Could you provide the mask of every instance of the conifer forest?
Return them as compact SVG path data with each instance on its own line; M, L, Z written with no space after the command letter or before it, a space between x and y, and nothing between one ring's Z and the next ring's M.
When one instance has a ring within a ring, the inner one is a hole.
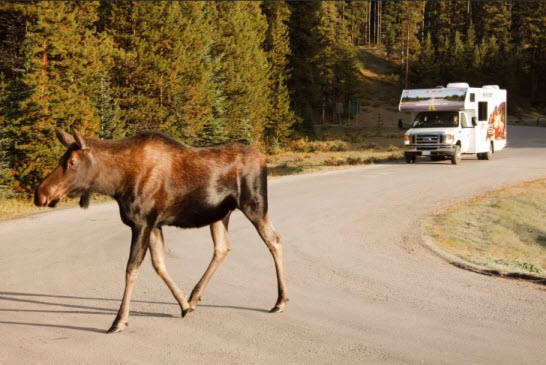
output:
M121 138L146 130L160 130L189 145L204 146L233 142L252 144L265 151L285 145L295 133L312 137L316 124L327 122L336 103L358 100L365 104L372 90L363 90L358 76L368 67L359 60L359 52L366 47L381 47L400 64L397 80L399 88L431 87L459 81L475 86L494 83L508 90L510 108L546 110L546 1L289 1L0 1L0 194L31 193L39 179L55 166L64 150L56 140L53 126L68 130L73 126L85 135L103 138Z

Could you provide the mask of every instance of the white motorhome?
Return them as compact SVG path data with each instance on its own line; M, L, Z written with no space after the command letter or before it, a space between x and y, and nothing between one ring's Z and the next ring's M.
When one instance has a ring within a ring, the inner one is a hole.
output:
M451 83L446 86L427 89L413 89L403 90L399 107L400 112L412 112L412 123L405 135L404 144L404 155L407 163L414 163L419 156L427 156L435 161L449 158L453 164L459 164L463 154L476 154L479 160L491 160L492 154L506 147L507 117L506 99L507 95L506 90L501 89L496 85L487 85L480 88L471 87L466 83Z

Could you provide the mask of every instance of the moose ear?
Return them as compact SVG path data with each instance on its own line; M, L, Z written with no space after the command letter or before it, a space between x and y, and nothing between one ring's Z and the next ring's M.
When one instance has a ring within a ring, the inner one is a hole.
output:
M65 147L69 147L71 144L76 142L73 136L65 132L59 128L57 127L53 127L55 128L55 132L59 140Z
M80 148L80 149L85 150L89 150L89 147L88 147L84 138L75 128L72 128L72 134L75 141Z

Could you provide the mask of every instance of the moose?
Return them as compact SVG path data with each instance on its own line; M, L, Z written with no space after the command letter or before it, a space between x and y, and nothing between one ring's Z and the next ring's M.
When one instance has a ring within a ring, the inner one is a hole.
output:
M35 205L42 207L55 207L63 197L80 198L79 205L84 209L89 206L91 193L99 193L113 197L118 203L122 222L130 227L132 234L129 259L126 267L125 288L119 311L107 333L121 332L128 324L130 300L140 267L149 248L154 269L166 284L181 307L182 318L195 309L208 282L229 253L228 225L230 214L238 208L252 223L272 254L276 270L278 295L276 303L270 312L282 312L288 300L284 279L282 259L282 239L272 225L268 212L267 185L267 169L264 156L253 147L237 144L198 148L185 145L160 132L142 132L136 136L118 140L105 140L85 137L72 127L71 134L55 127L56 136L67 149L56 168L36 187L34 198ZM162 229L164 225L185 228L197 228L209 225L214 245L214 253L211 261L205 272L193 289L188 299L168 273L165 264L165 245Z

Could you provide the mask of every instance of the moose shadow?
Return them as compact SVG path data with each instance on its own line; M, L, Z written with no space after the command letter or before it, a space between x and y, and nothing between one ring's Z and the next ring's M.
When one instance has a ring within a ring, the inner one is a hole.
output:
M17 308L0 308L0 312L25 313L78 314L87 315L111 315L117 313L116 303L120 300L118 299L82 297L73 296L33 293L10 292L0 292L0 301L6 302L30 304L36 305L36 308L27 309ZM15 321L6 321L0 320L0 324L55 328L92 332L104 334L104 329L58 324L50 324ZM144 317L175 318L176 316L166 313L143 311L130 311L131 315ZM253 308L234 306L212 305L202 304L201 306L207 308L234 309L246 311L265 312L269 312L266 310ZM132 302L145 304L175 306L178 307L178 303L174 302L148 301L143 301L135 300ZM80 301L107 302L111 302L112 306L96 306L79 304ZM65 300L66 302L58 302L53 300Z

